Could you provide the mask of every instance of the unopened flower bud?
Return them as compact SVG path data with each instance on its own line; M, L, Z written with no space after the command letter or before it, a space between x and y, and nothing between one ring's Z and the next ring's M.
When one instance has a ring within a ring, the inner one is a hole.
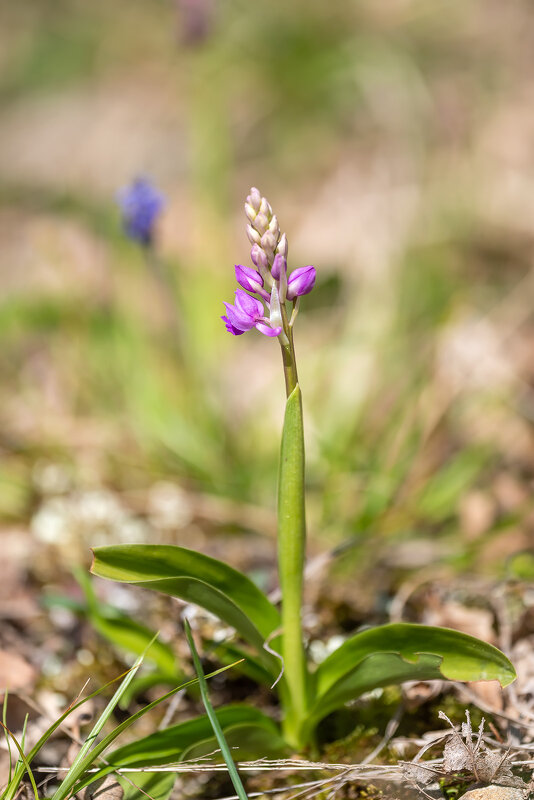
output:
M274 259L272 268L271 273L276 280L280 280L281 276L286 272L287 266L285 258L281 254L277 254Z
M260 293L263 288L264 282L259 272L251 268L241 265L235 265L235 274L237 282L246 290L255 293Z
M269 203L265 197L262 196L259 211L259 213L265 216L269 221L272 216L272 209Z
M276 253L282 255L287 261L288 248L288 244L285 232L281 237L276 248Z
M280 301L277 287L273 286L271 293L269 306L270 308L270 323L273 328L283 327L283 323L280 305Z
M249 223L246 227L247 235L251 243L259 245L261 244L261 237L259 233Z
M260 240L261 247L265 250L267 254L274 253L274 250L277 244L277 239L271 231L267 230L263 235Z
M244 206L246 215L248 220L252 223L253 223L256 217L257 213L257 212L254 208L250 203L246 202Z
M278 283L279 293L279 298L281 303L285 302L287 295L287 263L285 257L280 254L275 254L271 273Z
M250 253L251 259L255 266L259 268L267 269L269 265L269 262L265 253L262 249L258 244L254 244L252 248Z
M306 266L297 269L292 272L288 279L287 292L287 300L293 300L299 296L305 295L312 291L314 287L316 278L316 269L312 266Z
M276 238L277 242L280 235L280 230L278 222L276 215L273 215L269 222L268 229Z
M265 233L269 226L269 219L261 210L257 215L253 222L255 229L261 234Z
M254 210L256 213L259 211L262 198L259 191L256 187L252 187L249 196L247 196L246 201Z

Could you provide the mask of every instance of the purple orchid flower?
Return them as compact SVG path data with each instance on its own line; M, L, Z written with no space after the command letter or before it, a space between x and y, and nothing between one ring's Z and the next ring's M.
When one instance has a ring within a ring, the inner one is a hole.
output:
M311 292L314 287L316 278L316 269L311 265L295 269L288 278L287 285L287 300L293 300L299 296L305 295Z
M131 185L120 190L117 196L117 201L121 209L126 233L129 237L145 246L152 245L155 222L165 206L165 198L152 184L148 179L141 177L133 181Z
M312 265L295 269L288 278L287 269L288 244L286 234L281 232L277 218L266 198L262 196L258 189L253 187L245 201L245 213L248 221L247 234L252 246L250 256L255 269L235 264L235 278L242 289L237 290L234 305L226 303L227 315L222 317L228 331L233 335L237 336L254 327L266 336L279 338L280 345L288 352L292 349L292 329L299 310L298 298L312 291L316 278L316 271ZM292 302L293 308L289 317L286 300Z
M269 302L270 296L264 289L264 281L261 275L257 270L241 265L235 265L235 274L237 282L246 290L253 293L260 294L266 302Z
M228 303L224 303L227 311L227 316L222 316L221 318L225 324L227 331L234 335L241 335L254 327L266 336L273 337L277 336L281 333L282 327L271 327L269 320L265 315L265 310L261 301L252 297L241 289L235 291L236 300L234 305Z

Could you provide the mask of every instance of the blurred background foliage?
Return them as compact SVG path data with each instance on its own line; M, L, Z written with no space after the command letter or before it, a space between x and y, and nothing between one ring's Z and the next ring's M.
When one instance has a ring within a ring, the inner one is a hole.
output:
M347 0L247 3L237 0L91 0L5 0L0 5L0 337L0 511L4 533L30 531L35 541L59 545L69 563L87 555L87 544L133 540L173 541L217 552L216 534L256 534L268 543L248 553L251 569L272 551L277 461L284 396L279 348L254 332L237 340L227 335L219 318L234 289L233 263L249 263L241 202L253 184L269 198L290 241L290 267L314 263L319 285L303 304L296 335L307 424L310 548L313 553L351 539L359 544L343 562L349 574L381 564L390 570L431 567L506 572L507 558L532 546L534 279L532 275L534 151L532 16L528 0L508 4L493 0ZM156 242L170 285L122 233L115 192L140 174L149 176L168 198Z

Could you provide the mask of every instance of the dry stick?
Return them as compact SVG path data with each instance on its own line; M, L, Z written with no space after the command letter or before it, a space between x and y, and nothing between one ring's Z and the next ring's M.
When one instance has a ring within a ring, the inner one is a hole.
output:
M249 792L248 794L249 798L260 797L271 794L282 794L293 789L297 789L315 786L318 782L315 781L295 785L286 789L282 788L272 788L257 792ZM239 800L238 795L232 795L230 796L226 796L222 798L218 798L218 800Z
M336 776L312 782L309 788L303 790L289 796L287 800L297 800L301 798L309 796L313 797L318 793L313 791L316 790L322 792L327 785L333 782L336 782L339 776ZM286 791L290 791L295 787L288 787Z

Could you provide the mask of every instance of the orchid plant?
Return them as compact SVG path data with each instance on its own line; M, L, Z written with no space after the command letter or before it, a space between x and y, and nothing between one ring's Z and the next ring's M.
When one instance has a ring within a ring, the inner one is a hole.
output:
M222 562L184 547L159 545L126 545L95 548L92 572L101 577L150 588L203 607L235 630L243 645L230 641L219 646L218 652L226 661L245 656L243 668L258 680L278 690L283 713L281 729L258 709L241 705L225 707L217 713L229 743L240 748L240 756L274 753L288 747L300 751L314 742L316 729L323 718L349 701L373 689L410 680L444 679L468 681L497 679L504 686L515 679L514 669L504 654L489 644L455 630L405 623L389 624L356 632L314 670L307 657L302 621L302 602L306 544L305 499L305 465L302 398L297 371L293 333L301 298L313 290L317 273L313 265L287 271L288 244L268 201L253 187L244 205L253 267L238 265L234 268L238 284L234 304L226 303L226 313L222 318L228 332L237 337L254 328L271 339L277 338L281 349L287 397L282 437L278 489L278 560L281 601L280 609L245 575ZM213 750L207 720L199 717L125 746L109 756L113 764L135 766L167 763Z

